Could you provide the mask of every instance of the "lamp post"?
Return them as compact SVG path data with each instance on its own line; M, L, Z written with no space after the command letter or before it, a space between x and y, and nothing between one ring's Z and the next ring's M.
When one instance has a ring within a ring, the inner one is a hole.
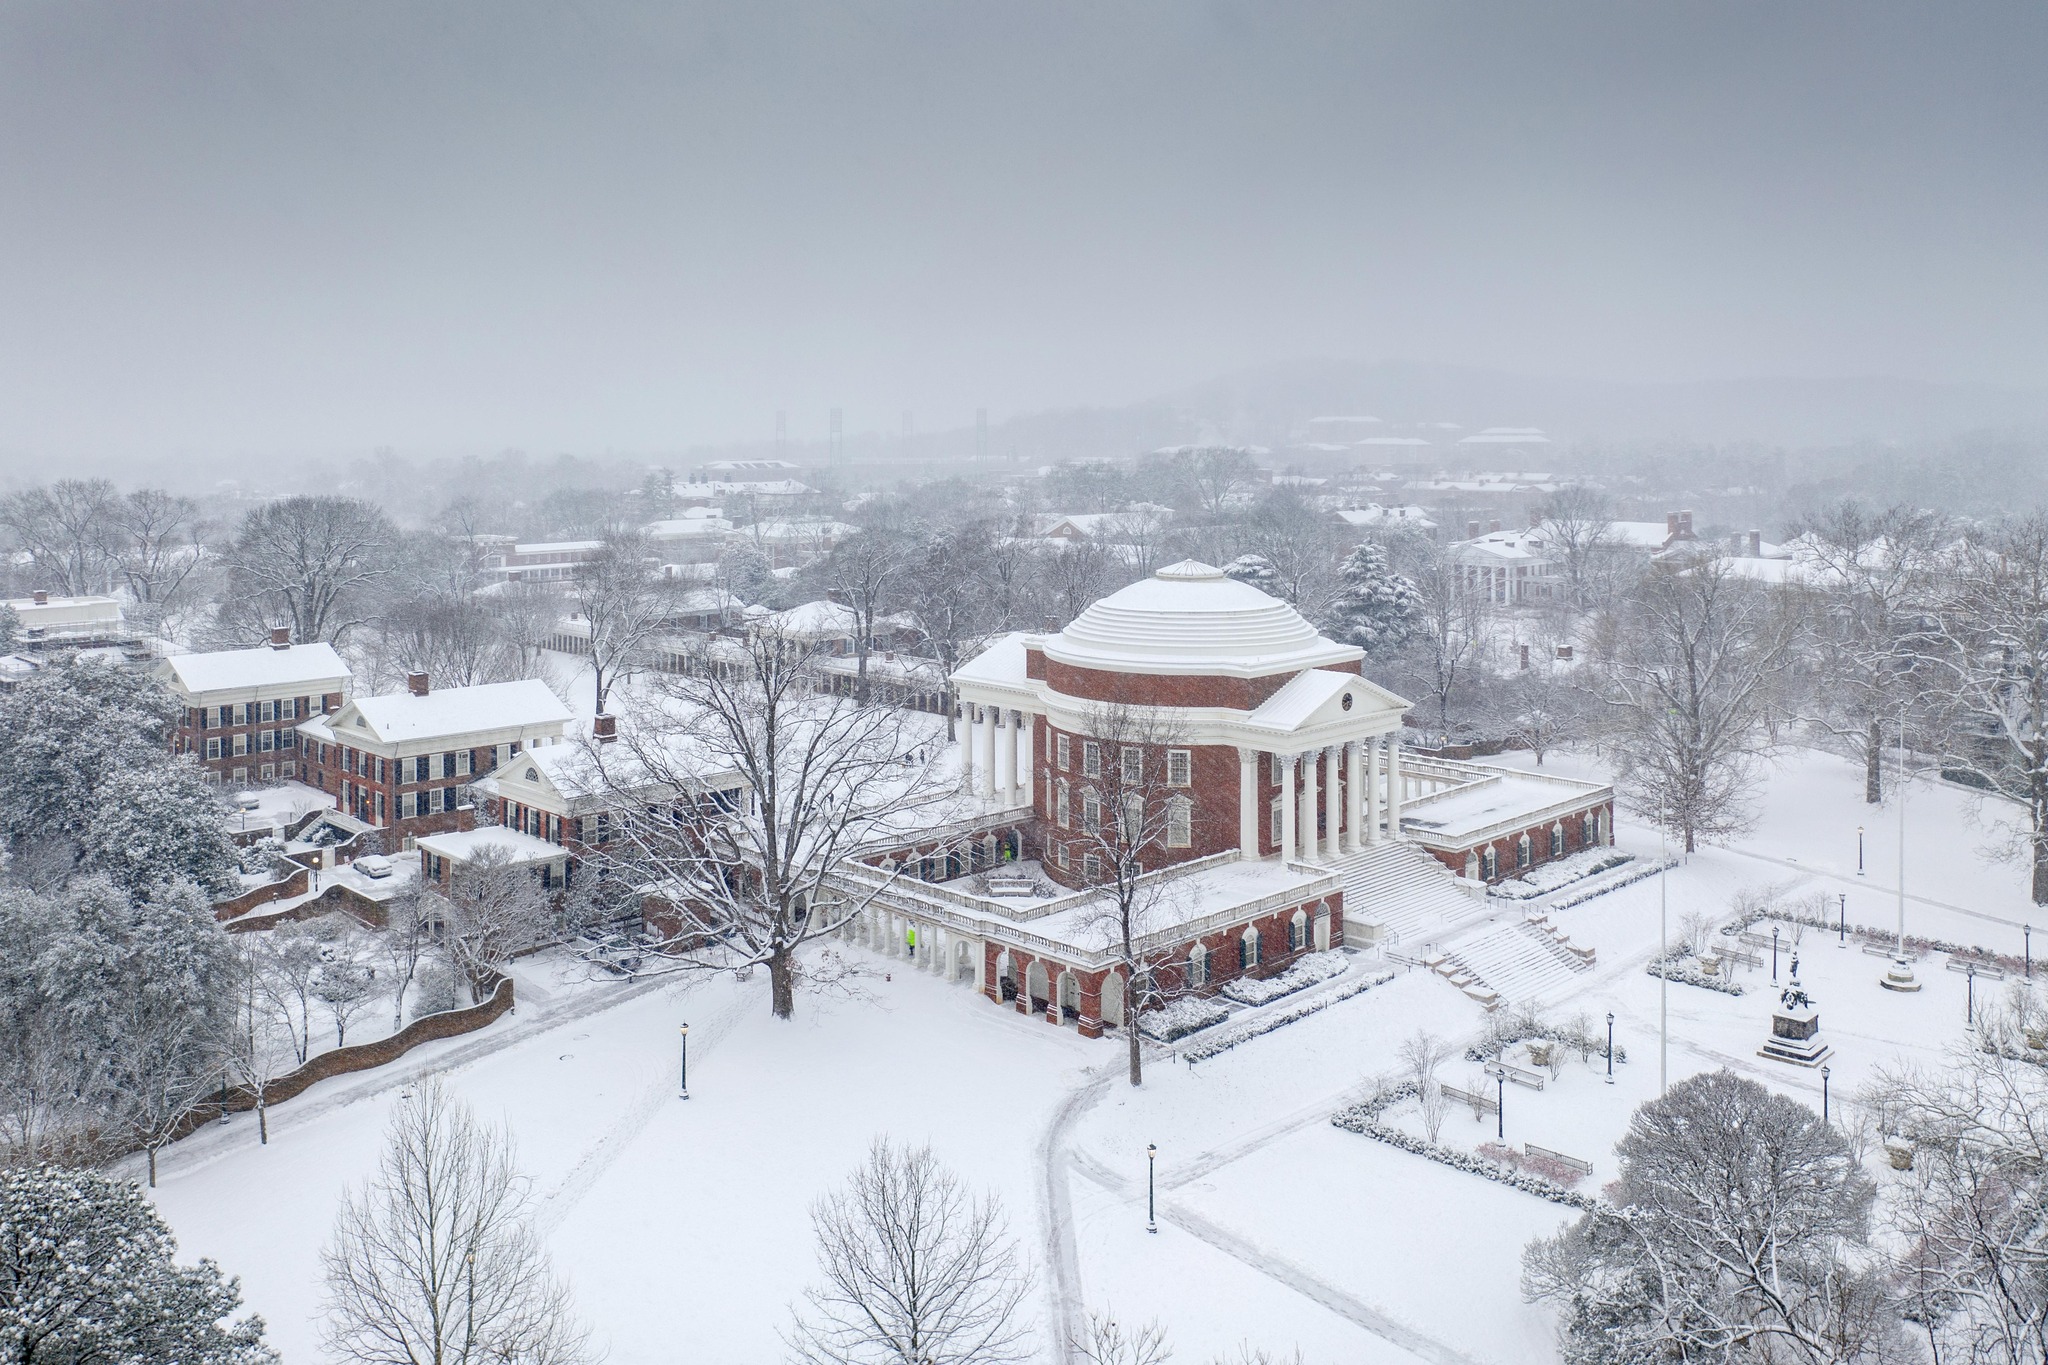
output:
M1772 937L1772 979L1774 983L1778 980L1779 928L1774 925Z
M1915 978L1905 947L1905 915L1906 911L1905 868L1907 777L1904 720L1902 715L1899 730L1897 776L1895 782L1899 811L1897 913L1896 951L1891 963L1880 983L1885 989L1903 993L1917 992L1922 986Z
M1830 1117L1829 1085L1830 1067L1823 1064L1821 1071L1823 1082L1823 1117L1824 1125L1829 1123Z
M687 1043L689 1028L688 1023L680 1025L680 1044L679 1098L686 1100L690 1097L687 1086Z
M2027 979L2031 979L2031 926L2027 925L2023 927L2024 947L2024 973Z
M1505 1067L1496 1071L1497 1089L1497 1139L1504 1142L1504 1101Z
M1156 1144L1148 1144L1147 1150L1148 1166L1148 1210L1147 1233L1156 1234L1158 1230L1156 1220Z
M1838 893L1839 919L1839 932L1838 947L1846 947L1846 893Z
M1974 991L1975 963L1967 965L1966 974L1966 1031L1974 1031Z
M1861 877L1865 875L1865 854L1864 827L1859 825L1857 830L1858 850L1858 868L1857 875Z
M1606 1084L1613 1084L1613 1038L1614 1014L1610 1012L1606 1015L1607 1031Z

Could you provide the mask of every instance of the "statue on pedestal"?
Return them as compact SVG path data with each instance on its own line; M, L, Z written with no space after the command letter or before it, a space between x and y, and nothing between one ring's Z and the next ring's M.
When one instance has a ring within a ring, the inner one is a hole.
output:
M1781 993L1779 1007L1773 1012L1772 1034L1757 1054L1763 1057L1805 1067L1818 1066L1832 1052L1831 1046L1820 1038L1819 1015L1808 993L1799 982L1799 961L1795 951L1792 961L1789 983Z

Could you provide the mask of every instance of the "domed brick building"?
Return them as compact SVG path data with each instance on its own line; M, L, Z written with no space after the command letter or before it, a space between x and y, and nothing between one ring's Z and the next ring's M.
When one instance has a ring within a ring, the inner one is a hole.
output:
M1129 959L1114 928L1116 863L1104 837L1120 809L1160 813L1133 862L1151 888L1139 955L1168 994L1208 994L1243 976L1272 976L1312 951L1384 945L1485 913L1480 884L1607 839L1613 795L1607 787L1404 754L1399 740L1409 702L1362 676L1363 651L1325 638L1291 606L1200 562L1181 561L1094 603L1058 633L1004 636L952 675L961 705L962 780L979 813L959 828L935 833L929 847L899 850L875 870L899 879L852 936L982 989L991 999L1096 1033L1121 1024Z

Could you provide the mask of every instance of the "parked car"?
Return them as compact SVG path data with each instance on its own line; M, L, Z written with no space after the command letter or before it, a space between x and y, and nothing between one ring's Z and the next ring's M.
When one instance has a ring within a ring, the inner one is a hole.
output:
M353 864L354 868L367 877L379 879L391 876L394 870L391 861L383 855L366 855L356 859Z

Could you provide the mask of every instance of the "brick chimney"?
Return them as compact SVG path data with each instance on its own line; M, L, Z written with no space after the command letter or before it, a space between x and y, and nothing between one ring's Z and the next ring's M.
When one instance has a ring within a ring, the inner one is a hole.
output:
M1481 522L1474 520L1466 522L1466 527L1468 535L1468 539L1476 539L1480 534Z
M1748 554L1750 558L1761 558L1761 531L1757 529L1752 529L1747 532Z
M49 595L48 590L38 589L33 591L32 597L34 605L47 605L49 601Z
M1688 509L1679 512L1679 529L1684 536L1689 538L1693 536L1693 512Z
M1499 534L1502 530L1502 521L1495 519L1489 523L1489 533L1494 534Z
M1519 647L1519 667L1525 671L1530 667L1530 646L1522 643Z
M593 737L599 744L607 744L617 741L617 717L607 713L598 713L593 720Z
M419 697L427 697L430 692L430 682L428 672L408 672L406 680L408 690L410 694Z
M275 650L285 650L291 648L291 630L289 626L280 625L271 628L269 642L270 647Z
M1574 656L1574 646L1567 644L1561 644L1556 647L1556 658L1560 661L1571 661Z
M1667 533L1667 540L1676 536L1679 528L1679 513L1675 511L1667 511L1666 519Z

